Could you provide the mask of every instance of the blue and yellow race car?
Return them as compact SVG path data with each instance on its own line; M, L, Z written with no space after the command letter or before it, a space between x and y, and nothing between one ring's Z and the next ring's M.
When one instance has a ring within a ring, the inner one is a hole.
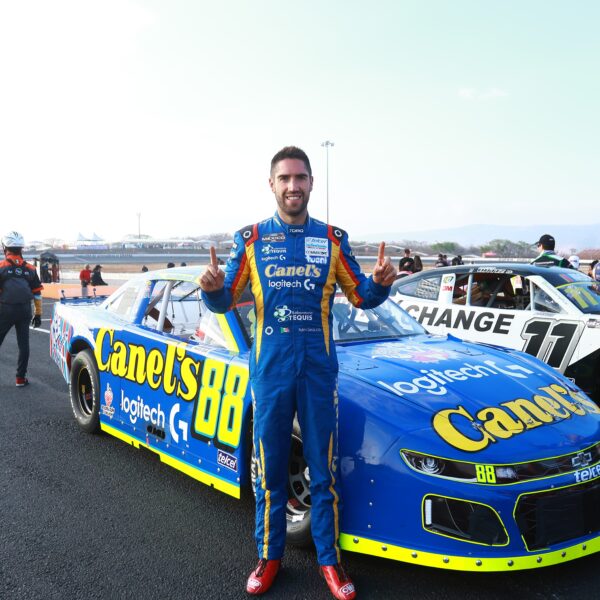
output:
M469 571L497 571L535 568L564 562L600 551L600 409L575 384L537 359L517 351L464 342L453 337L428 335L418 322L390 300L373 310L357 310L339 295L332 310L339 363L339 469L343 501L340 544L343 549L422 565ZM239 498L241 488L253 484L252 408L247 362L255 324L252 297L242 297L236 309L217 316L203 306L198 285L200 267L160 270L135 277L106 299L63 299L55 305L49 351L68 382L73 413L80 427L87 432L102 431L155 453L160 460L229 495ZM310 543L310 474L302 455L302 433L296 425L289 463L288 542L302 544Z

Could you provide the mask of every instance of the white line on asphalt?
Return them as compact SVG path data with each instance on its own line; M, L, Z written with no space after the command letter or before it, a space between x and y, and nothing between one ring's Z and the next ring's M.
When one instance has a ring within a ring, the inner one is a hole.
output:
M49 334L50 332L51 331L46 329L40 328L34 328L30 326L30 328L28 329L35 331L44 332Z

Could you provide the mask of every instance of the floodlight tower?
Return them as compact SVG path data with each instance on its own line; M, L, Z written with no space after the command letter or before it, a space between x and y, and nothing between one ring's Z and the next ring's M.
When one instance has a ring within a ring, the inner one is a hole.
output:
M328 140L324 141L320 145L326 149L326 216L327 222L329 225L329 157L328 159L329 152L329 148L334 146L334 143Z

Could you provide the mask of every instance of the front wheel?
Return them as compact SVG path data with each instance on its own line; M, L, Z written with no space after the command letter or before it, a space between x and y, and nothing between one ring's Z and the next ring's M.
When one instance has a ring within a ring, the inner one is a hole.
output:
M299 425L295 418L292 435L291 448L288 466L288 500L286 506L286 518L287 522L286 535L286 541L292 545L306 548L312 544L311 521L311 511L310 478L307 464L304 458L302 437ZM256 496L257 463L254 449L253 447L251 466L251 480L253 491Z
M90 350L83 350L76 355L72 364L69 387L72 410L76 420L81 429L89 433L97 433L100 429L99 413L100 397L100 388L98 372L94 356Z

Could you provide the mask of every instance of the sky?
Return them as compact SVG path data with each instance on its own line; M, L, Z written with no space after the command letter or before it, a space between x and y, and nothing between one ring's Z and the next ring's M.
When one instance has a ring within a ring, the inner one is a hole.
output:
M600 1L375 0L369 3L356 0L223 0L0 0L0 230L19 230L28 241L96 234L110 240L139 232L156 237L194 236L233 231L272 215L276 205L268 184L270 158L284 145L299 145L310 156L315 182L308 209L316 217L342 227L353 237L396 230L399 240L409 231L474 224L597 223L600 186L600 35ZM327 170L325 139L332 142Z

